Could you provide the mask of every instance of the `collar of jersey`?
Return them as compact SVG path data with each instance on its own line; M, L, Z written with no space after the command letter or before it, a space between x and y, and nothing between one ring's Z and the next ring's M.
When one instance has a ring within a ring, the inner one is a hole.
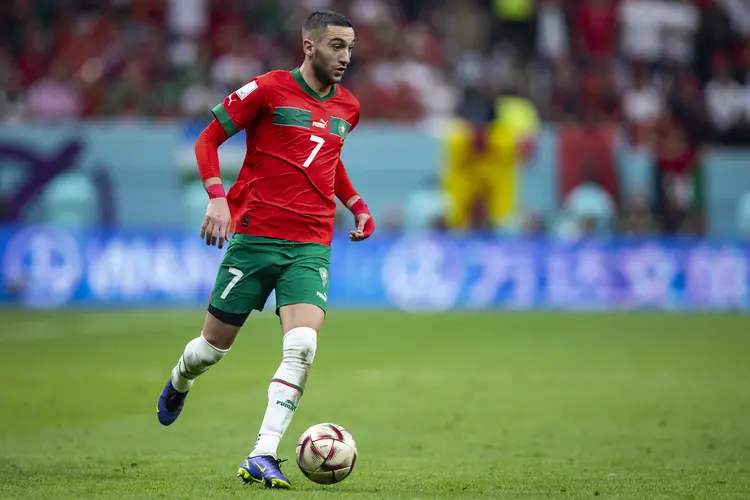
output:
M307 83L302 76L299 68L296 68L290 72L294 78L303 90L304 90L311 96L317 100L321 102L325 101L331 98L335 95L337 86L335 83L332 87L331 91L325 96L321 96L310 87Z

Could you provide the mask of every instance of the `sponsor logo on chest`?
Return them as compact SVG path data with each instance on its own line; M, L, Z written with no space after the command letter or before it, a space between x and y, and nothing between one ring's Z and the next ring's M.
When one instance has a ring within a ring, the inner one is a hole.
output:
M334 116L327 115L307 109L285 106L280 106L275 108L274 113L274 122L276 125L298 127L315 130L321 132L327 132L340 138L345 139L351 126L347 120Z
M312 123L312 127L316 127L322 129L327 129L328 127L328 121L323 119L318 119L320 120L314 121Z

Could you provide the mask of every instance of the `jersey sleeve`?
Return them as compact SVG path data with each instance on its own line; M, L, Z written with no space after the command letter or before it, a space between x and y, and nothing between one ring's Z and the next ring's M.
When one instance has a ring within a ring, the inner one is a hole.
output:
M346 206L347 202L356 196L358 196L358 193L354 187L349 177L342 160L339 159L335 173L335 177L334 192L336 197Z
M255 78L225 98L223 102L213 108L212 113L222 126L228 137L232 136L244 129L258 116L262 115L266 111L268 102L267 97L270 80L261 78Z
M352 132L356 127L359 123L360 117L359 107L357 105L357 109L355 114L350 118L351 122L348 129L347 134ZM345 139L341 141L340 150L340 151L344 151L343 150L345 142Z
M357 106L357 108L356 112L352 121L352 124L349 131L350 132L354 130L358 124L360 120L360 113L359 106Z

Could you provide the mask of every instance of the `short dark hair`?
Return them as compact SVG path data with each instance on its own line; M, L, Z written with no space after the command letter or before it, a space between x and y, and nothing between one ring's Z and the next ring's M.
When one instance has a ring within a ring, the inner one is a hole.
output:
M348 18L342 14L328 10L319 10L310 14L304 21L302 28L303 37L307 37L313 32L325 29L330 26L336 26L350 28L354 28Z

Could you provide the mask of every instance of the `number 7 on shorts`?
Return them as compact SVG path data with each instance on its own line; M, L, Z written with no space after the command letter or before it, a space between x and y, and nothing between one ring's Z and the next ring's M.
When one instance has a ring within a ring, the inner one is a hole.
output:
M236 268L230 267L227 271L235 276L232 279L226 287L220 296L221 299L225 299L229 293L232 289L243 276L243 272Z

